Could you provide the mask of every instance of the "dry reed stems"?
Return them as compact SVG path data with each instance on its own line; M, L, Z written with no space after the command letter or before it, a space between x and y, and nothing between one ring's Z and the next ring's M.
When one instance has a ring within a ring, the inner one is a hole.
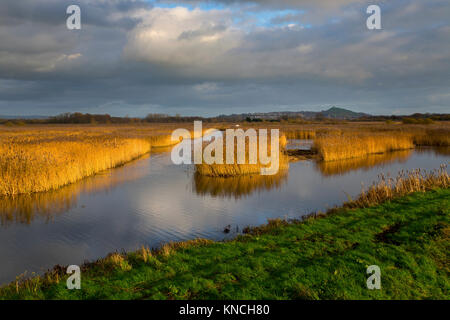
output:
M410 171L400 171L396 178L389 177L383 174L379 175L379 180L366 190L363 189L357 199L348 202L343 205L346 207L366 207L376 205L389 200L415 192L423 192L438 188L448 188L450 185L450 178L447 172L447 165L441 165L440 168L428 172L424 170L418 169Z
M250 163L249 158L249 147L247 143L246 147L245 158L246 163L238 164L237 157L237 146L235 146L235 158L233 164L210 164L204 163L200 164L196 164L196 173L202 175L212 177L230 177L246 175L257 175L261 174L261 168L269 168L272 164L262 165L259 158L255 164ZM286 171L289 167L289 157L283 153L283 149L287 146L287 141L286 136L282 135L279 142L279 152L271 157L271 160L279 163L278 172ZM268 154L272 154L270 141L268 141L267 150ZM259 146L257 146L257 154L259 154ZM226 155L225 145L223 154Z
M317 137L314 141L314 148L318 153L323 161L331 161L355 158L364 157L370 154L383 153L392 151L410 149L414 148L414 144L411 136L407 134L401 135L394 135L383 133L364 133L364 134L353 132L355 133L344 133L337 135L324 135Z

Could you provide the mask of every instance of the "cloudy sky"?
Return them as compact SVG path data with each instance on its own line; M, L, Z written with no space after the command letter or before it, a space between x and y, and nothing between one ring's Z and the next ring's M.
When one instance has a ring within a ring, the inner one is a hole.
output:
M334 106L376 114L403 114L417 112L450 112L450 2L446 0L262 0L242 1L224 0L212 1L190 0L178 1L156 0L0 0L0 115L53 115L65 112L109 113L113 115L144 116L149 113L160 113L209 116L234 113L272 111L321 110ZM82 30L68 30L66 26L66 9L71 3L81 7ZM381 6L382 30L368 30L366 26L367 8L371 3Z

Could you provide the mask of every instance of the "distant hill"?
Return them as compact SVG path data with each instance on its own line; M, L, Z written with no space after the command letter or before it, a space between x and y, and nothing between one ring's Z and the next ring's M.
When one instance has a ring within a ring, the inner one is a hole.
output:
M231 120L235 121L237 120L254 119L271 120L275 120L283 118L300 118L309 119L325 118L329 119L352 120L362 118L372 117L370 114L356 112L342 108L332 107L330 109L318 112L312 111L287 111L279 112L257 113L231 114L233 115L222 115L216 118L224 120Z
M356 119L364 117L370 117L371 115L364 113L359 113L349 110L341 108L333 107L329 109L320 113L326 118L335 119L342 119L349 120Z

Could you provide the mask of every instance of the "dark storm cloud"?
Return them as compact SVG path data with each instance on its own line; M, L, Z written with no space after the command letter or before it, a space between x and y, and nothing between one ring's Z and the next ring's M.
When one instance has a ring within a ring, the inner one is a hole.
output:
M0 25L9 25L20 24L28 22L35 24L64 25L65 19L60 18L65 15L66 9L71 5L78 5L83 11L83 23L88 25L107 26L113 26L132 27L138 22L126 17L118 21L109 20L110 14L119 12L127 12L138 9L149 8L150 6L147 2L139 0L138 1L120 0L103 1L81 0L3 0L0 4Z
M21 1L3 0L0 5L0 114L52 114L70 111L140 115L150 112L160 112L209 115L236 112L310 109L320 110L333 104L372 113L446 112L450 104L450 48L449 1L381 1L383 31L369 31L365 26L367 1L221 1L225 6L205 10L169 9L153 8L148 2L125 0L110 1L90 0L77 1L45 0ZM82 31L70 31L65 28L66 9L69 4L79 4L82 9ZM252 23L270 9L276 13L268 25L260 26ZM285 14L276 9L295 9ZM251 16L239 8L252 9ZM192 0L178 3L201 3ZM304 24L313 21L312 28Z

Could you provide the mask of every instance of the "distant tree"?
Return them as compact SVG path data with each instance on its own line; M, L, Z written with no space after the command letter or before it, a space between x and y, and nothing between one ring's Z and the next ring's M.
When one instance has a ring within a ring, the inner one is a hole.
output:
M419 122L415 119L410 117L406 117L402 119L402 123L405 124L416 124Z
M319 114L318 112L315 116L315 120L320 121L326 120L325 119L325 117L321 111Z

